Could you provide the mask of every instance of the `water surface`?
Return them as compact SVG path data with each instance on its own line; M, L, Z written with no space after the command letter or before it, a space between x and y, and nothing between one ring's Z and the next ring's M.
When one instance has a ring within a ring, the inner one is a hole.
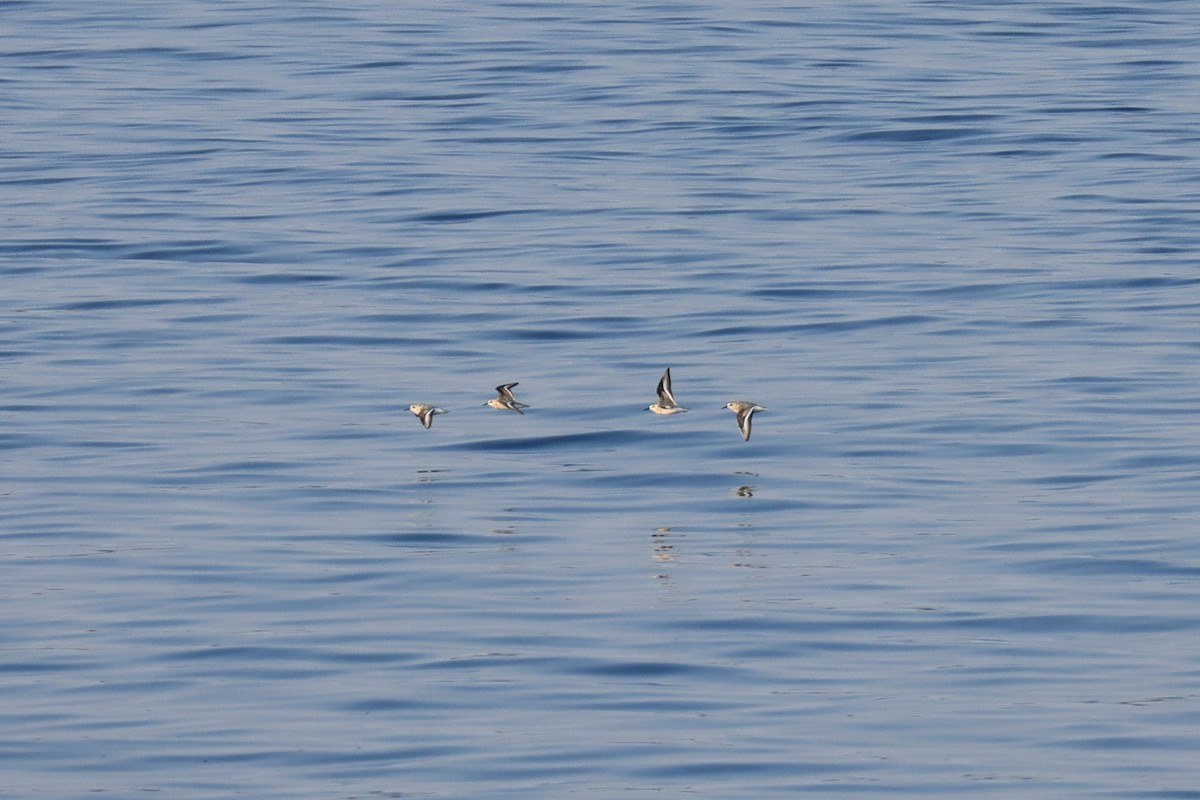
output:
M1 796L360 797L1191 797L1200 783L1198 475L1200 169L1198 25L1188 3L835 4L611 3L601 6L484 2L471 15L423 4L7 4L0 67L0 282L0 553L7 567L0 596ZM666 366L687 414L661 418L644 411ZM745 398L767 406L744 443L724 402ZM495 384L515 380L524 416L483 408ZM405 409L416 401L448 408L427 432Z

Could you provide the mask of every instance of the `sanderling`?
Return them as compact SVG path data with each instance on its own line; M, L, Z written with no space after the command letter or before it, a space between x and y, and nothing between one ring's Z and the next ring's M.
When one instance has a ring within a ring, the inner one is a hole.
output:
M660 415L668 415L685 412L689 409L678 405L672 394L670 371L668 367L659 382L656 390L659 398L658 402L648 406L647 410Z
M445 409L422 403L409 405L410 412L417 416L424 428L428 429L431 427L434 415L448 413Z
M498 410L509 410L514 411L519 414L523 414L522 409L530 406L517 401L512 392L512 388L520 384L516 382L499 385L495 389L499 396L488 401L484 404Z
M755 412L768 410L767 408L752 402L739 400L727 403L724 407L736 413L738 423L743 439L748 441L751 434L752 417Z

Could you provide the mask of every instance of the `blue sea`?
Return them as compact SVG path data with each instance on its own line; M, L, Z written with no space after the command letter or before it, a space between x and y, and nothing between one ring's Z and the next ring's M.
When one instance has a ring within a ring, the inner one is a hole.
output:
M176 2L3 0L0 20L0 798L410 798L658 800L665 798L1200 798L1200 15L1194 2L703 2ZM666 367L685 415L647 412ZM765 405L747 442L724 403L742 399ZM516 381L524 415L484 407L497 384ZM427 431L407 409L415 402L446 408Z

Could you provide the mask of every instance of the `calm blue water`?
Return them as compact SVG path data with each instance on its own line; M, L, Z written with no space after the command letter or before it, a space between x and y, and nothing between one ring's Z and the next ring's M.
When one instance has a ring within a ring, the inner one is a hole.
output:
M368 798L1200 797L1200 20L1194 3L473 3L471 14L430 3L6 3L0 9L0 733L0 797ZM667 365L687 414L658 418L645 410ZM743 397L766 405L747 444L723 403ZM525 416L483 408L495 384L514 380ZM449 408L427 432L406 409L417 401Z

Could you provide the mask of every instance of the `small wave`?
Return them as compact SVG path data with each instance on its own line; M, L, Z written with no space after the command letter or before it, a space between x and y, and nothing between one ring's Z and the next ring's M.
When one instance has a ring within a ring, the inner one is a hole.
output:
M448 449L477 452L552 451L563 449L577 450L581 445L600 446L617 446L634 444L641 440L639 433L628 429L517 438L513 437L476 441L449 446Z

